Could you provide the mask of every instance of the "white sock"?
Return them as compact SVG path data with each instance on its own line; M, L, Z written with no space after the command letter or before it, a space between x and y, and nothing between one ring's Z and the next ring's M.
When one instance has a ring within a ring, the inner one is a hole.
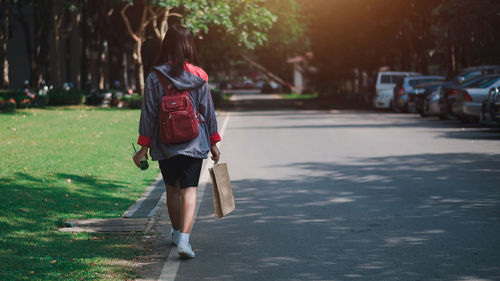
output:
M183 243L184 242L189 243L189 239L190 235L189 233L185 233L179 232L179 243Z

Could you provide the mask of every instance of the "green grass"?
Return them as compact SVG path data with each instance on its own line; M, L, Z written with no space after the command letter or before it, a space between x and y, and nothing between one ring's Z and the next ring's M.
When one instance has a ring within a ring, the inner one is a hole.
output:
M292 93L290 94L278 94L284 99L313 99L318 97L318 95L317 93L309 94L304 94Z
M83 106L77 107L20 110L10 114L0 113L0 280L126 280L136 278L133 268L126 262L143 253L141 246L141 236L137 234L126 235L80 234L64 233L56 231L67 219L88 218L105 218L120 217L154 179L160 171L155 161L146 172L135 167L131 160L132 149L131 143L137 140L140 110L97 109Z

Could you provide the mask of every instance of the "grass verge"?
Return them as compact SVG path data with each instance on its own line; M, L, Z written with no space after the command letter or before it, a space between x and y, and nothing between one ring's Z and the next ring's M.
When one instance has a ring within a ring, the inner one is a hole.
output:
M159 172L156 162L146 171L141 171L134 166L131 160L132 148L130 143L136 141L140 110L99 109L88 107L72 107L22 110L8 114L0 114L0 212L0 280L130 280L136 277L130 261L143 252L140 246L141 236L136 234L127 235L77 234L57 232L65 220L75 218L105 218L120 217L154 179Z
M318 94L317 93L309 94L289 93L291 94L286 93L288 94L278 94L284 99L292 99L296 100L305 99L313 99L318 98Z

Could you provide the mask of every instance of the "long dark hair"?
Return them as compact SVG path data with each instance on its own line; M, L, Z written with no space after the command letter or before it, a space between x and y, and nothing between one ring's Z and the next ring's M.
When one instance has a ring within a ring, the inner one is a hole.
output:
M155 64L158 65L166 63L170 64L172 68L171 67L170 75L175 76L180 76L183 72L185 63L188 62L194 64L198 64L198 59L192 36L186 27L178 24L170 25L162 43L160 52L156 60Z

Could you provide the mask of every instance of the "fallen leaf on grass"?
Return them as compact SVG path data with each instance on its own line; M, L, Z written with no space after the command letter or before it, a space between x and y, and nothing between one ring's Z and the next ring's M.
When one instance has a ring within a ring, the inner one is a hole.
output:
M56 260L53 260L49 263L53 264L57 262Z

